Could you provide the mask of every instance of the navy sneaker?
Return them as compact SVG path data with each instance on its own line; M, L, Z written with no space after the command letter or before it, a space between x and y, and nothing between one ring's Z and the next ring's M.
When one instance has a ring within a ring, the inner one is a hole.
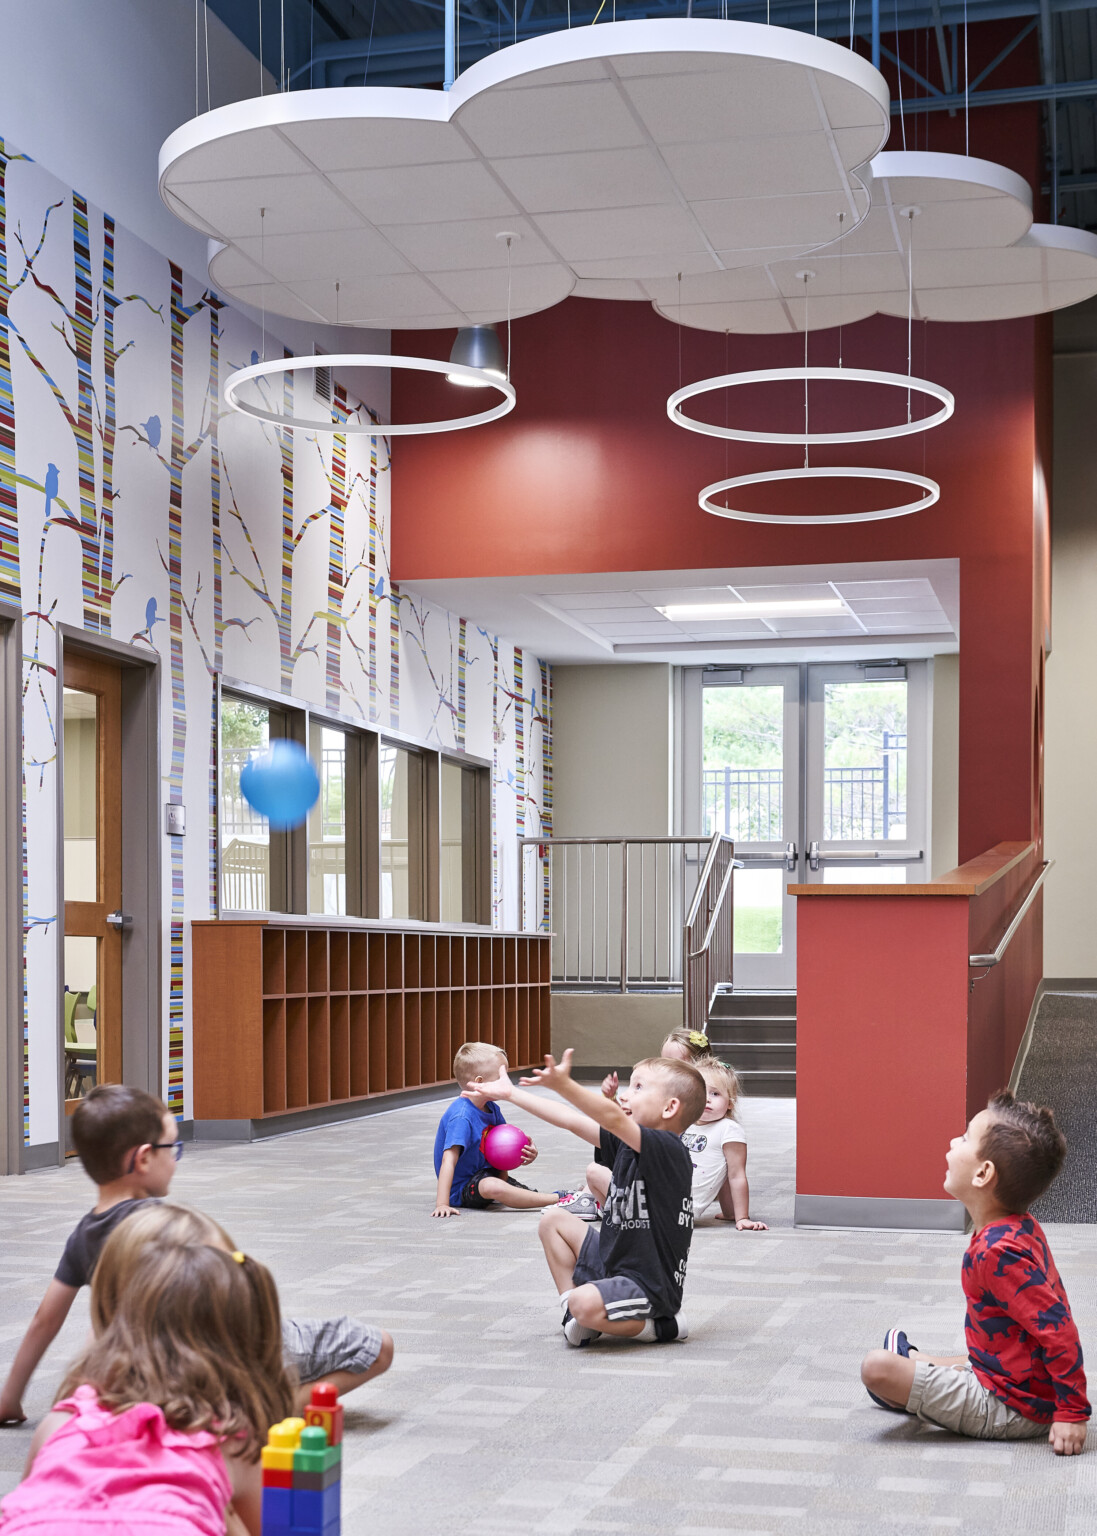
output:
M883 1347L886 1351L894 1353L903 1357L909 1357L913 1347L910 1343L904 1331L897 1329L889 1329L885 1336ZM906 1409L886 1401L866 1388L869 1396L874 1403L888 1411L907 1413Z

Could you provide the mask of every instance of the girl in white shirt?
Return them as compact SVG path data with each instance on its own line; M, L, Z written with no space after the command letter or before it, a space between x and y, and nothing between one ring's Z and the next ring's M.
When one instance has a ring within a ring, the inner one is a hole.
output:
M736 1074L730 1066L710 1057L694 1063L705 1079L708 1092L706 1107L699 1120L684 1132L681 1139L691 1155L694 1167L692 1194L695 1220L706 1214L713 1204L718 1202L721 1214L716 1218L735 1222L737 1230L766 1230L766 1224L751 1218L749 1212L749 1189L746 1172L747 1147L745 1134L734 1115L740 1088Z

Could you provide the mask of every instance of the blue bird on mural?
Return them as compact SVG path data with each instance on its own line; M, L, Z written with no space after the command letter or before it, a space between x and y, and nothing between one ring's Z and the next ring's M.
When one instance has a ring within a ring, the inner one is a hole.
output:
M162 432L161 421L158 415L152 414L148 420L140 424L146 435L150 447L155 450L160 446Z
M44 484L44 490L47 503L45 516L49 517L50 509L50 503L56 498L59 487L59 472L57 466L51 462L48 466Z
M163 616L159 616L157 612L157 598L154 596L147 601L145 616L146 622L146 629L151 639L151 633L154 625L158 622L166 622Z
M385 583L383 575L377 579L374 588L374 601L383 601L386 595L385 590Z
M256 366L260 361L258 351L253 349L251 353L250 360L251 366Z

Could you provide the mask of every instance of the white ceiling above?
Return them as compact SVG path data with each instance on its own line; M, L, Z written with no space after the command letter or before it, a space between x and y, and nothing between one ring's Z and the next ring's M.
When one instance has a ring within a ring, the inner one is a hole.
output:
M622 22L551 33L494 53L464 73L449 92L379 87L291 92L235 103L190 121L166 140L160 155L160 195L180 218L214 238L210 277L225 292L280 314L346 324L416 328L495 322L507 313L507 254L498 234L514 231L511 311L516 318L622 278L635 290L614 296L644 298L637 282L678 273L712 273L795 255L833 239L840 211L851 228L868 212L869 194L854 171L878 152L889 131L889 97L882 75L849 49L807 34L744 22L677 18Z
M806 309L807 327L812 330L853 323L878 312L903 317L908 314L908 252L912 247L913 313L916 318L940 321L999 320L1051 311L1097 294L1097 235L1073 228L1032 223L1031 192L1025 180L997 164L964 156L919 152L884 152L871 164L872 206L868 217L840 240L802 260L773 262L747 269L684 276L682 280L650 279L638 284L667 319L705 330L774 334L805 329L804 270L810 271Z
M880 658L898 652L907 658L957 650L959 642L958 562L945 560L818 567L767 568L412 581L414 590L526 646L545 659L559 661L672 661L687 664L739 660L743 662ZM671 622L657 609L669 605L813 600L838 597L846 604L846 614Z

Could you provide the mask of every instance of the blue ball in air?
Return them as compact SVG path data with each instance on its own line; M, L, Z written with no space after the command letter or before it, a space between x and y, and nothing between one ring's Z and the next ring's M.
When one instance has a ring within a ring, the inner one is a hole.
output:
M272 830L284 831L300 826L319 797L320 783L318 775L304 748L297 741L281 738L272 742L267 753L248 762L241 771L240 786L245 799L255 810L268 819Z

